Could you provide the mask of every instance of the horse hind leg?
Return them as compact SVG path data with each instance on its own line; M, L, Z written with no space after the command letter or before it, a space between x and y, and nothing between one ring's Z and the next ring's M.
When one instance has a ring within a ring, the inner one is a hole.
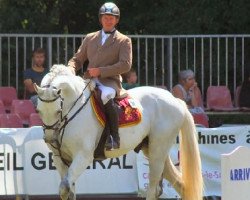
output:
M167 179L179 194L182 195L183 185L182 179L181 178L181 174L177 168L175 167L170 158L170 156L167 156L166 161L165 159L165 164L163 172L163 178Z
M159 144L157 145L158 142L150 142L149 154L148 159L149 157L149 186L148 188L146 200L154 200L158 199L159 195L161 195L162 191L162 187L159 185L161 185L163 170L164 170L166 153L163 152L166 152L165 146L163 149Z
M159 191L158 193L158 197L162 195L163 191L163 178L164 178L162 173L162 176L159 182L159 187L158 191ZM144 155L148 158L149 157L149 153L148 146L143 146L142 149Z

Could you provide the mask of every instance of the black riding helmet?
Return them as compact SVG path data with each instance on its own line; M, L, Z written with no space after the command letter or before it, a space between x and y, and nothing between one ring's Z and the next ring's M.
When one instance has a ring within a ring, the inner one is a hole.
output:
M100 7L99 12L99 18L102 15L106 14L115 16L119 18L120 18L120 11L118 7L116 6L117 5L111 2L108 2L104 4Z

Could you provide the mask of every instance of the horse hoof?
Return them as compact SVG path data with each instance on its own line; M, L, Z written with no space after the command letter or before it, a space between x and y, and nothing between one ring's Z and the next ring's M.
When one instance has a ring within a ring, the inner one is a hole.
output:
M70 188L69 184L67 180L62 180L60 186L60 188L59 193L62 200L68 200L70 194L69 191L70 193Z
M76 200L76 196L75 195L71 190L68 198L68 200Z

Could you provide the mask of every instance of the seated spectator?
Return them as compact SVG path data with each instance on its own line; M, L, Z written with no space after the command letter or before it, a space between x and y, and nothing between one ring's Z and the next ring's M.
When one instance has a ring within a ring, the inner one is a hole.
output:
M247 77L243 82L240 90L239 97L239 106L242 107L250 108L250 74L249 72Z
M201 95L201 92L197 85L194 74L192 70L182 70L184 71L180 71L178 75L179 79L179 83L173 87L172 92L172 94L176 97L181 99L185 101L189 109L192 114L203 113L204 113L204 108Z
M135 88L133 87L137 87L140 85L137 82L137 75L135 70L133 69L130 70L130 71L124 74L123 75L124 80L125 78L125 82L122 83L123 88L127 90L130 89Z
M40 48L36 48L32 53L32 67L28 69L27 69L23 72L24 80L24 84L26 93L26 97L24 98L30 99L35 106L37 106L37 95L35 91L34 86L33 84L35 83L38 85L40 85L43 78L48 72L48 70L49 69L45 68L45 53L44 49Z

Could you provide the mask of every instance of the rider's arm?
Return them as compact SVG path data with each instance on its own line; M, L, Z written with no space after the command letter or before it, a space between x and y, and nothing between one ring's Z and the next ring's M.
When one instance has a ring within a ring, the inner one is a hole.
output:
M72 70L73 68L75 72L82 68L82 67L84 63L87 59L87 47L88 39L88 35L87 35L82 42L82 43L78 50L70 60L69 60L68 65Z
M131 67L132 63L132 48L131 39L130 39L126 37L122 42L122 43L119 50L119 61L116 63L112 65L105 66L99 67L100 71L100 77L102 77L103 78L117 75L122 74L129 71Z

